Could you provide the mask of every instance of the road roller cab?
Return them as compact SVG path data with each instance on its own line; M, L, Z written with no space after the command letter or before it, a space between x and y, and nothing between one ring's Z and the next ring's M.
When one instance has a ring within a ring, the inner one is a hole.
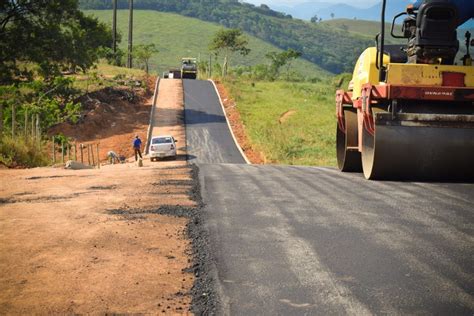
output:
M470 34L466 34L467 55L460 61L454 60L460 44L456 38L457 9L447 0L425 0L417 10L409 6L405 12L395 16L393 26L398 17L406 15L401 34L397 35L392 25L392 36L407 39L407 44L402 46L385 45L384 27L377 37L377 46L366 49L356 63L349 91L338 90L336 94L336 104L338 124L337 135L337 153L338 165L341 171L363 172L367 179L474 180L474 69L471 65L469 52ZM387 4L385 0L383 4L383 12ZM381 25L385 25L383 13Z

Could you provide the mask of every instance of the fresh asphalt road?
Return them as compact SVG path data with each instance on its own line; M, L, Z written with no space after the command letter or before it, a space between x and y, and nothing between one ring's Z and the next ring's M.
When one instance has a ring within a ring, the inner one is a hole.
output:
M198 150L194 151L199 166L203 197L205 205L204 214L218 281L216 286L219 296L219 314L244 315L321 315L415 314L474 315L474 184L450 183L383 182L367 181L359 174L344 174L329 168L278 166L255 166L236 163L235 154L226 156L225 148L233 147L233 140L212 133L215 120L209 120L209 126L198 126L202 130L210 131L207 140L213 142L213 147L223 148L218 161L209 161L209 153ZM187 111L187 121L195 122L193 115L203 116L202 112L220 116L204 97L199 102L199 111ZM203 141L190 138L187 145L199 149ZM192 90L185 92L195 98ZM204 82L194 83L205 88ZM187 129L196 129L192 123ZM185 90L190 87L185 81Z
M208 81L196 80L183 80L185 107L185 116L187 147L187 151L189 160L194 163L245 163L245 161L237 148L229 130L218 96L212 83Z
M223 312L235 315L321 315L413 314L474 315L474 184L441 184L367 181L359 175L343 174L334 169L281 166L221 165L200 165L200 171L207 222L220 283Z

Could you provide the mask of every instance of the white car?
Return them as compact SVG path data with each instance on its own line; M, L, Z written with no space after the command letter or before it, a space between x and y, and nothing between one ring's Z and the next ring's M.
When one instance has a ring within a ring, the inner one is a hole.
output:
M172 157L176 158L177 154L176 143L178 142L171 136L157 136L152 138L150 146L150 150L149 153L151 161L158 160L156 159L163 158Z

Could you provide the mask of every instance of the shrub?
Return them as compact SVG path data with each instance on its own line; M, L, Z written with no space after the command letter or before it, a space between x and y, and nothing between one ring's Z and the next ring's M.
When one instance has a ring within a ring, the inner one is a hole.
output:
M23 139L19 137L14 139L10 136L3 135L5 136L0 137L0 163L10 168L21 167L36 167L48 165L49 161L48 155L44 151L40 149L37 142Z

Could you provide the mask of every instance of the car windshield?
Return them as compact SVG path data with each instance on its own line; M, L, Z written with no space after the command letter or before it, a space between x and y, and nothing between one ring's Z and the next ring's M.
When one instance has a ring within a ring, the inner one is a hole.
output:
M152 139L152 144L165 144L172 143L172 138L170 137L159 137L161 138L156 138Z

